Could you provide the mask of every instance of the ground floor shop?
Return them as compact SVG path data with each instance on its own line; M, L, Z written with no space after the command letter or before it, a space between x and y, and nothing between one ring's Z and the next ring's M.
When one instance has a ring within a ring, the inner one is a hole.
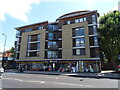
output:
M17 67L18 69L23 68L24 70L39 71L51 71L66 72L100 72L101 70L101 64L100 60L52 60L48 61L21 61L17 62Z

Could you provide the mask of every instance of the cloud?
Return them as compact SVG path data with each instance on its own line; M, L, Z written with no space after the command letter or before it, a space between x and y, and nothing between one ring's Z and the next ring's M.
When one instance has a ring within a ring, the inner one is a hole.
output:
M7 14L13 17L21 20L27 22L28 20L27 16L26 15L27 12L32 8L31 5L32 4L34 3L37 4L41 1L39 0L0 0L0 20L6 20L5 15L6 14Z

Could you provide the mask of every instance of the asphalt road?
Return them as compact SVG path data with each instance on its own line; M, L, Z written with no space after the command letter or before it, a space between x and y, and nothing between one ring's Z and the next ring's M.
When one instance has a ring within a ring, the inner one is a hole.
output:
M24 74L16 73L5 73L3 74L2 83L2 88L118 88L118 80L116 79L99 79L87 78L73 77L58 75L50 75L34 74L28 74L22 73Z

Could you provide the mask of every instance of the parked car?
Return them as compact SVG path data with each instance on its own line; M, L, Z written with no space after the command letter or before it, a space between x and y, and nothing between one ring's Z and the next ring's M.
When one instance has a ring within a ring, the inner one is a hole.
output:
M3 72L4 74L4 70L1 66L0 69L0 80L2 77Z
M118 68L118 71L120 71L120 65L116 67Z

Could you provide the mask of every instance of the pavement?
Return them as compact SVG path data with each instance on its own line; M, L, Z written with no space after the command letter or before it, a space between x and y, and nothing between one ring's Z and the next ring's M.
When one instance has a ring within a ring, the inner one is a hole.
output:
M99 73L78 73L64 72L50 71L25 71L21 73L22 75L22 73L33 74L40 74L53 75L61 75L65 76L78 77L91 78L100 78L98 79L103 78L116 79L120 79L120 73L117 73L111 70L106 70L108 71L102 71ZM6 72L19 73L17 71L10 69L5 71Z

